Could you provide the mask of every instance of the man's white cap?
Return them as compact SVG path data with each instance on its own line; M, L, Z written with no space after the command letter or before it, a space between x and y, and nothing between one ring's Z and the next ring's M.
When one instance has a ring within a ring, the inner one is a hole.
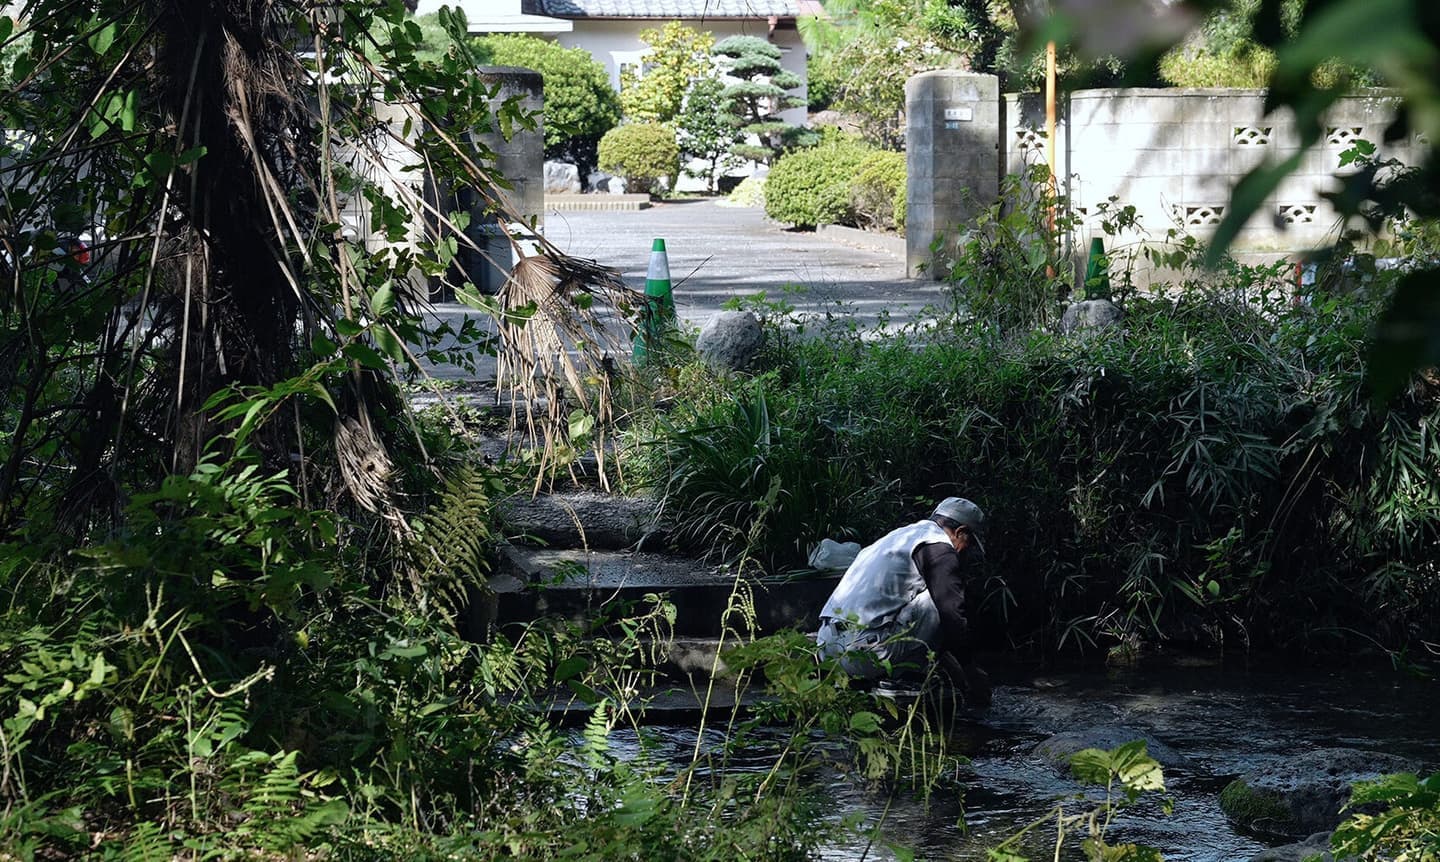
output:
M967 499L959 497L950 497L940 501L930 517L943 516L967 528L974 538L982 553L984 552L983 537L985 526L985 515L978 505Z

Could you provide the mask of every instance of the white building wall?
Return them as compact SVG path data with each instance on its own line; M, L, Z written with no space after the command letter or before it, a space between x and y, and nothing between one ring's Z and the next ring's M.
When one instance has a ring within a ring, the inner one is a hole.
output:
M624 65L638 65L649 48L639 36L642 30L663 28L665 20L596 20L576 19L573 32L559 34L556 39L563 47L587 49L605 67L616 90L620 90L620 70ZM717 43L732 35L747 35L770 39L782 52L782 66L795 74L804 82L806 78L806 50L796 30L778 30L771 34L764 20L736 21L712 20L704 22L704 29L713 34ZM803 84L793 92L802 100L802 106L781 113L783 121L798 125L806 123L807 113L803 103L806 98L806 89ZM700 30L698 21L683 21L688 26Z

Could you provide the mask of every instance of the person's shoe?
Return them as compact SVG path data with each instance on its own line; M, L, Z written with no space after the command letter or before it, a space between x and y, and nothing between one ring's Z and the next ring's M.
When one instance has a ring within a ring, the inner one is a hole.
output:
M921 696L922 691L918 688L905 681L888 679L882 679L876 683L872 691L875 695L899 701L913 700Z

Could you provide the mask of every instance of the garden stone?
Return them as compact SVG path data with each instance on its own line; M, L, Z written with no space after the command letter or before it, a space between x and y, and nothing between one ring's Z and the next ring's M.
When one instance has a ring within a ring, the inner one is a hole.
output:
M1192 766L1189 759L1149 733L1138 729L1117 725L1102 725L1060 732L1038 743L1033 753L1044 760L1050 765L1068 774L1070 769L1070 758L1077 752L1092 748L1109 750L1138 739L1146 741L1148 755L1167 769L1188 769Z
M574 165L566 162L554 161L545 161L544 166L544 192L551 194L575 194L581 192L581 186L578 168Z
M1396 755L1339 748L1310 751L1251 771L1234 780L1221 791L1220 804L1225 814L1243 828L1296 838L1336 827L1343 819L1340 810L1350 798L1352 782L1373 779L1391 773L1413 771L1415 765Z
M593 192L608 194L625 194L627 190L626 182L624 178L601 171L595 171L588 175L589 186Z
M615 550L634 547L644 541L657 541L662 538L658 501L647 498L619 497L587 491L578 491L537 496L515 495L499 502L498 512L507 533L529 537L553 548L582 548Z
M696 351L713 367L731 370L743 370L751 365L764 343L764 332L756 316L749 311L725 311L716 315L707 322L696 341Z
M1289 844L1265 850L1251 857L1249 862L1305 862L1316 858L1322 862L1336 862L1329 850L1331 832L1318 832L1297 843Z
M1093 299L1078 302L1069 306L1064 313L1060 322L1060 332L1067 334L1077 333L1085 330L1103 330L1117 325L1123 318L1123 310L1108 299Z

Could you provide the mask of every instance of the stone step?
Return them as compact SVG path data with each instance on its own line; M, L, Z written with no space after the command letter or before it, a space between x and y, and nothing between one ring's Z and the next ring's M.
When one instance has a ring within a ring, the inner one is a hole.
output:
M545 194L544 201L546 211L638 211L652 206L649 194L562 194Z
M758 685L738 692L734 685L717 684L712 688L702 685L690 686L665 683L641 691L624 693L600 692L609 702L608 707L614 712L619 702L648 725L696 725L700 720L725 721L735 714L748 718L756 704L766 700ZM537 702L534 707L547 713L552 721L568 726L583 725L594 711L595 705L569 692L555 692L549 700Z
M630 551L537 549L511 545L503 549L499 566L489 581L496 598L496 622L500 625L526 622L548 614L589 622L602 616L606 605L643 601L648 594L661 594L676 606L675 637L694 638L719 637L727 608L739 602L739 597L753 596L754 625L759 632L768 634L787 627L807 631L816 627L819 610L839 579L838 573L796 578L738 576L733 570L687 557ZM740 626L743 613L732 614L731 627Z
M516 495L499 502L498 513L508 535L521 537L526 544L538 544L551 549L619 550L633 548L660 547L667 538L667 531L663 528L659 503L653 498L620 497L595 491L578 490L543 494L532 498L529 494Z

